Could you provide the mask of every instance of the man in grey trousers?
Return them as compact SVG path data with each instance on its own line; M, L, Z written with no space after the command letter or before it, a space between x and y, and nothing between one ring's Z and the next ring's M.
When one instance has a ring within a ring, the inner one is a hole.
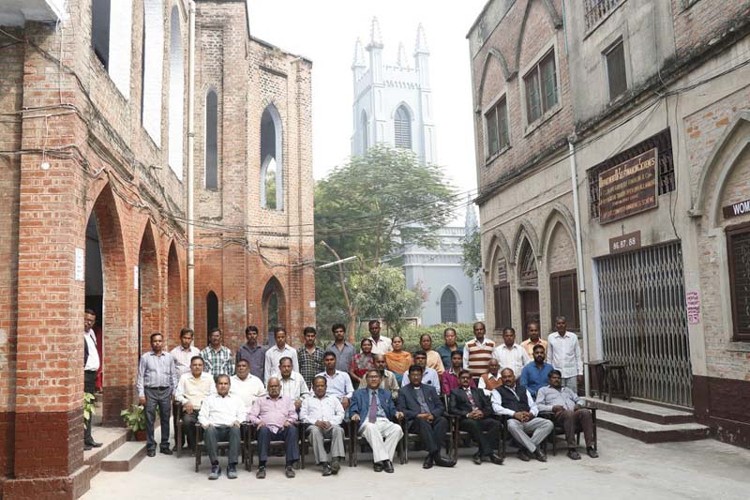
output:
M322 465L322 476L336 475L340 469L340 460L344 458L344 431L340 424L344 417L344 409L338 398L331 395L326 395L327 387L327 379L323 376L318 374L313 380L313 389L314 397L303 399L300 411L300 420L304 423L309 425L307 432L312 443L316 463ZM326 453L324 441L327 437L331 439L330 456Z

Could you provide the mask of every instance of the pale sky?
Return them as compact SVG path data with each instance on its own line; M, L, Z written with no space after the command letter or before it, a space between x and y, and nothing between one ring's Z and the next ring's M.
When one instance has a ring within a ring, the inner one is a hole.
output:
M353 86L351 68L355 42L358 36L365 46L369 39L372 16L378 17L384 46L382 62L395 65L399 42L403 42L409 57L413 55L418 23L423 24L430 53L430 74L437 139L437 162L461 193L476 189L476 168L474 148L469 50L466 34L487 0L247 0L251 34L283 49L313 61L313 162L315 179L321 179L333 167L344 163L349 155L352 123Z

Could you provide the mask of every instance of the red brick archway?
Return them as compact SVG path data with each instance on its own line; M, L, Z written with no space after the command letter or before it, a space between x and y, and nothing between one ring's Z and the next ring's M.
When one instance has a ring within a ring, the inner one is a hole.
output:
M150 350L150 335L155 332L161 331L161 306L159 288L159 268L156 241L151 223L147 221L140 244L138 264L138 272L139 278L138 293L140 310L139 314L140 324L141 352Z
M182 327L185 326L183 300L182 285L179 261L174 240L170 245L167 263L167 286L168 308L167 324L165 328L165 333L170 348L179 344L179 332Z
M272 276L266 284L264 290L262 299L263 321L259 328L264 329L264 339L267 334L269 338L272 338L272 329L277 326L283 326L287 329L286 302L282 285L276 277ZM291 343L291 337L294 333L287 330L287 342Z

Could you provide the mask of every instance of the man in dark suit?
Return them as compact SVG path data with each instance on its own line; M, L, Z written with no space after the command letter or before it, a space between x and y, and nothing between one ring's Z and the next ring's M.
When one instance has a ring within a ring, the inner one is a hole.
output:
M446 467L451 467L455 465L454 461L441 455L440 450L441 446L449 427L447 419L443 416L444 406L435 389L422 383L423 367L419 365L411 365L408 374L410 383L400 389L397 405L398 409L403 412L407 420L409 432L418 434L428 454L423 463L423 468L428 469L435 465Z
M469 370L461 369L458 376L460 386L451 391L449 401L449 413L459 418L459 428L463 431L467 432L478 445L478 451L473 456L474 464L481 465L483 458L499 465L503 464L503 458L493 451L499 440L499 434L500 422L492 417L494 413L489 399L482 390L472 387L472 379Z
M403 414L396 410L390 392L380 388L381 376L379 370L368 370L365 376L367 387L354 391L347 412L347 417L356 422L361 422L358 432L367 440L373 451L374 471L379 472L384 470L388 473L394 473L392 460L398 443L404 434L400 426L392 421L403 419Z

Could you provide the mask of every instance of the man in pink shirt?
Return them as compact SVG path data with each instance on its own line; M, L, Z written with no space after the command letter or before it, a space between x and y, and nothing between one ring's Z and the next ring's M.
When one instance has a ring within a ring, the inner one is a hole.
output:
M293 399L281 395L281 383L277 377L271 377L267 383L267 390L268 394L255 400L247 417L250 422L257 426L257 439L259 451L259 467L255 477L262 479L266 477L266 465L270 442L274 440L284 440L286 448L286 466L285 471L286 477L291 478L295 477L293 466L300 457L298 444L297 415Z

